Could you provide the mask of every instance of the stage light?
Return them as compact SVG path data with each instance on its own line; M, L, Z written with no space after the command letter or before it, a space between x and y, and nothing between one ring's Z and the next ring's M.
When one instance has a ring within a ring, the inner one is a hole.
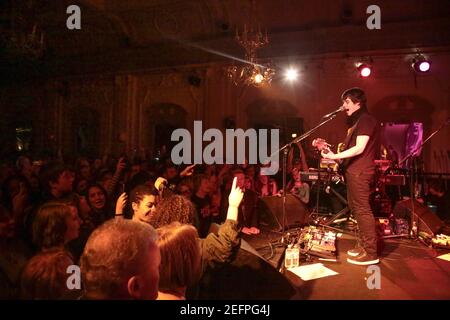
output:
M289 81L295 81L298 77L298 71L296 69L290 68L285 73L285 79Z
M292 133L291 137L294 138L298 137L297 136L297 134L296 133Z
M425 61L424 61L420 63L419 64L419 70L423 72L425 72L429 70L430 68L430 63Z
M264 76L261 74L259 73L254 76L254 82L257 84L263 83L261 82L264 80Z
M366 78L370 76L371 72L371 66L370 66L367 64L362 63L357 67L358 73L359 71L360 76Z
M431 67L431 62L426 59L423 55L417 55L412 61L412 67L416 72L421 73L425 73L429 71Z

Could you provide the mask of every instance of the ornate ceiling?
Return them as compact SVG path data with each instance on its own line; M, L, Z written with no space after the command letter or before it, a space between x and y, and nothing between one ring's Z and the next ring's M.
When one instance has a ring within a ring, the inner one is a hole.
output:
M244 52L234 40L235 30L248 22L252 3L248 0L84 0L79 1L9 0L0 5L3 45L13 27L14 13L23 12L29 26L33 20L38 23L44 32L46 49L45 54L39 63L38 74L50 76L86 74L93 73L116 73L157 69L177 66L207 64L219 62L228 63L229 59L211 51L242 57ZM374 1L362 0L257 0L255 14L263 28L267 28L270 42L268 46L260 50L260 57L281 58L335 53L339 54L388 49L406 49L450 46L450 2L446 0L380 0L376 2L381 8L382 30L370 30L366 29L367 8ZM81 7L81 30L67 30L66 25L66 7L75 3ZM11 66L2 69L11 72Z

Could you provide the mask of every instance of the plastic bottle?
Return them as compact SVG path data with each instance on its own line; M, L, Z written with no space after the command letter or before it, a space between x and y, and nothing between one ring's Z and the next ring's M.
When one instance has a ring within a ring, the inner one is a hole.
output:
M411 229L411 233L412 237L415 237L413 238L417 237L418 230L416 221L413 221L413 224Z
M298 267L299 265L299 247L297 243L296 245L290 244L286 250L285 255L285 268L289 269L290 268Z
M300 249L298 244L295 244L292 249L293 250L292 255L292 267L299 267Z
M285 254L285 268L289 269L290 268L291 268L293 264L292 257L292 246L290 243L287 248Z

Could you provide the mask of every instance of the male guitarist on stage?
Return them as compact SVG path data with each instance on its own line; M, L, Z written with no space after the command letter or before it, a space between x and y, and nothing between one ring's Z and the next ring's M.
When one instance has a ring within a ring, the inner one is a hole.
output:
M322 154L323 158L336 160L342 159L340 169L344 171L347 190L347 197L349 208L353 213L357 221L359 230L359 237L358 242L355 248L347 252L349 257L346 259L350 263L360 265L367 265L379 263L377 252L377 239L375 227L375 220L370 206L369 199L374 180L375 172L375 166L374 161L377 157L380 149L380 143L379 139L380 126L377 120L368 112L366 104L366 97L364 91L359 88L352 88L345 91L341 97L344 109L347 115L347 122L349 129L345 144L345 150L336 154L329 150L322 150Z

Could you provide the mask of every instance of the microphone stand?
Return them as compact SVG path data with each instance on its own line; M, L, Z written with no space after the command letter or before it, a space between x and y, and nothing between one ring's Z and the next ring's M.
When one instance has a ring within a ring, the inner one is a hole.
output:
M296 144L304 140L317 130L322 126L327 123L336 118L337 114L336 113L329 116L323 117L320 123L316 126L300 136L294 139L288 143L272 154L270 158L274 155L282 151L283 153L283 175L282 180L283 188L282 199L283 197L282 204L282 234L281 243L285 243L285 237L284 233L286 228L286 196L287 192L286 188L287 160L288 153L293 144Z

